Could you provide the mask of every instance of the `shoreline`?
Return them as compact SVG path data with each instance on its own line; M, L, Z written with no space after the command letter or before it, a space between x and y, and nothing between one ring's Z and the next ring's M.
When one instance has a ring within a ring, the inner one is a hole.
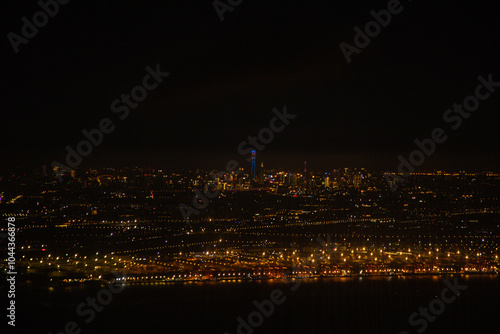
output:
M429 273L415 274L381 275L327 275L329 276L321 275L306 277L301 277L291 276L286 278L282 277L276 278L272 277L252 278L249 279L245 278L236 278L208 280L200 280L196 279L188 280L183 280L175 279L177 280L157 279L133 281L127 280L122 283L128 285L139 285L163 283L168 284L204 283L230 283L228 282L237 283L263 281L280 281L287 282L287 280L308 280L344 278L407 278L430 277L437 277L441 276L443 277L459 275L460 276L496 276L500 279L500 273L496 272L457 272L453 273Z

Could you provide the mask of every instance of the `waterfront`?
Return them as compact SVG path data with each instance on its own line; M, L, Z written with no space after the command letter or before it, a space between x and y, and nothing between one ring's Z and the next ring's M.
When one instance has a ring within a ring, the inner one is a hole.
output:
M18 297L18 325L26 332L59 333L68 321L73 320L81 325L82 333L147 333L160 330L176 333L237 333L237 316L245 317L256 309L252 302L267 299L273 290L280 289L286 299L281 305L276 305L273 314L266 318L261 326L254 329L254 333L396 333L405 330L415 334L418 327L411 327L408 322L409 315L422 307L427 307L430 301L438 296L444 285L445 276L409 276L405 277L346 277L302 279L295 291L291 290L295 283L282 280L188 283L175 283L129 284L96 316L95 320L87 324L75 312L77 305L89 297L96 296L100 286L79 285L68 287L52 287L40 289L34 285L22 288ZM468 288L433 321L424 333L486 333L496 329L496 316L500 310L500 280L498 275L466 275L458 279Z

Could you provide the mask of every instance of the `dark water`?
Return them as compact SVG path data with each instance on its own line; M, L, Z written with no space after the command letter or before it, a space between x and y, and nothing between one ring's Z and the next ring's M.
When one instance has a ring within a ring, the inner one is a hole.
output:
M83 321L87 318L76 315L76 307L88 297L95 297L101 288L85 286L68 288L40 289L34 287L22 288L18 297L16 333L63 333L67 321L76 321L81 327L81 333L205 333L237 333L237 317L247 318L256 308L251 302L269 299L272 291L276 289L281 290L285 299L260 326L252 329L254 333L397 333L404 330L414 334L420 326L412 327L408 322L408 317L420 307L427 307L434 298L439 297L444 287L444 277L423 277L387 278L336 278L303 280L294 292L290 289L295 285L281 280L250 282L218 283L177 283L127 286L121 293L115 295L110 303L88 324ZM494 275L460 277L459 282L467 285L467 289L453 302L446 304L445 310L431 322L423 333L498 333L498 320L500 316L500 279Z

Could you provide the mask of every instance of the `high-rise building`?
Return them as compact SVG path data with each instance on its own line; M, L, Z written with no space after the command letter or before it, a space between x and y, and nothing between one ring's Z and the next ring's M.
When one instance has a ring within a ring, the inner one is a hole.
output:
M326 173L326 177L324 179L324 185L325 187L329 187L330 185L330 181L328 176Z
M256 178L256 151L254 150L252 150L252 156L251 154L252 159L251 164L251 169L250 178L253 180L257 179Z
M361 184L361 179L362 181L361 175L357 174L355 174L353 179L353 183L355 187L359 187Z
M304 184L307 184L307 163L305 160L304 165Z
M264 183L265 176L264 175L264 164L262 161L259 169L259 181L260 183Z

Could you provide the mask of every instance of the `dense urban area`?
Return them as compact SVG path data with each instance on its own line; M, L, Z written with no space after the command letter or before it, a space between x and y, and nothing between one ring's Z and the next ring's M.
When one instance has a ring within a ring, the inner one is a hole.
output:
M165 284L175 282L241 280L340 276L498 273L499 264L500 224L499 214L500 174L491 172L454 172L438 171L415 173L408 177L389 177L386 172L345 168L319 172L307 170L307 165L296 171L266 170L262 165L249 171L241 169L228 172L197 170L171 171L152 168L95 169L79 169L59 175L45 165L35 171L9 172L0 177L0 213L5 218L16 217L16 250L18 281L50 285L80 284L84 282L115 279L131 284ZM7 226L2 225L2 244L6 244ZM3 276L8 267L3 263Z

